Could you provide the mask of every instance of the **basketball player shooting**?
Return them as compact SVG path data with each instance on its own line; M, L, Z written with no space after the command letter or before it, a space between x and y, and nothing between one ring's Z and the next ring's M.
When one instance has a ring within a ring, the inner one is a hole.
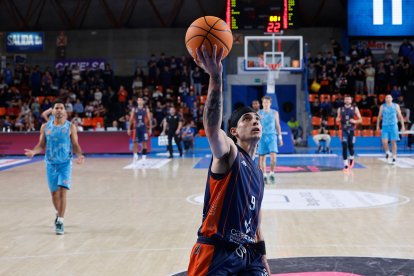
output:
M213 156L208 173L204 202L202 225L199 229L197 242L192 249L188 271L188 275L192 276L211 275L270 275L270 270L267 262L265 244L260 226L261 214L261 205L263 197L264 185L262 173L254 161L257 145L262 135L262 128L259 115L250 107L243 107L234 111L229 120L228 135L220 128L223 116L222 73L223 48L217 51L217 44L213 47L211 56L207 52L205 45L197 49L197 57L195 61L210 77L207 98L203 115L203 123Z

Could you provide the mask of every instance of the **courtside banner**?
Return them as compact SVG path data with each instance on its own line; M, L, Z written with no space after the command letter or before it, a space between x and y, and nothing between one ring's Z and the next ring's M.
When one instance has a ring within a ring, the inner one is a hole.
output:
M72 66L77 65L79 69L79 70L84 71L88 68L92 70L100 69L104 70L106 61L105 59L60 59L55 61L55 68L58 70L62 70L66 67L67 67L71 68Z

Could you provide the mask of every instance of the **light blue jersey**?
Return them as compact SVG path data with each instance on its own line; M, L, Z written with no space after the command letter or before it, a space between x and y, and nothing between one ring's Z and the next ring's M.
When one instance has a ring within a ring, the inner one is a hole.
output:
M265 112L263 109L258 112L262 126L262 137L259 142L258 147L258 155L265 155L271 153L277 153L278 151L277 139L276 120L276 111L271 108L269 112Z
M382 117L382 126L396 125L398 124L397 117L397 113L396 104L394 103L390 104L392 105L388 105L385 103L383 104Z
M260 117L260 119L262 126L262 133L265 134L277 134L275 116L276 118L276 111L272 109L269 110L271 111L265 112L262 108L258 113Z
M71 123L67 121L62 125L54 125L54 120L49 120L46 125L45 131L46 143L46 150L45 155L47 179L50 191L53 192L57 191L59 187L70 189L71 185L72 157L72 145L70 135L70 131Z
M387 105L386 103L383 104L382 113L382 128L381 135L382 139L390 140L392 141L396 140L396 141L400 140L398 132L398 126L397 113L396 104L394 103L390 104L392 105Z
M47 163L54 164L59 164L68 162L72 160L72 145L70 136L70 132L71 122L65 121L63 125L55 125L54 122L49 120L46 125L45 131L46 145L46 150L45 159Z

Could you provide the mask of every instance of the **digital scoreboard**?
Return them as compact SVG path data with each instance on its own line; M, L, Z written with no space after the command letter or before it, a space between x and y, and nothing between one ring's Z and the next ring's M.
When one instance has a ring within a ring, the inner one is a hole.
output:
M227 0L226 19L227 24L231 27L232 30L260 30L266 33L280 33L281 31L297 27L297 8L298 0Z
M407 37L414 36L414 0L348 0L348 35L353 36L378 36L382 37L387 36L402 36Z

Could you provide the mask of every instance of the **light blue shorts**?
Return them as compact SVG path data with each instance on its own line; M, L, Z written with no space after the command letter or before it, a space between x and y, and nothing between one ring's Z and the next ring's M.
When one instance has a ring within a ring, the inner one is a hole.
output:
M51 192L53 192L57 191L59 187L62 187L67 189L70 190L71 184L72 161L67 162L59 164L51 164L46 162L46 171L48 183L49 188Z
M398 130L398 125L396 124L392 125L388 125L382 126L381 137L382 139L386 139L390 141L397 140L395 141L399 141L400 140Z
M277 136L277 134L263 134L262 137L259 142L258 147L258 154L261 155L265 155L274 152L274 153L278 153Z

